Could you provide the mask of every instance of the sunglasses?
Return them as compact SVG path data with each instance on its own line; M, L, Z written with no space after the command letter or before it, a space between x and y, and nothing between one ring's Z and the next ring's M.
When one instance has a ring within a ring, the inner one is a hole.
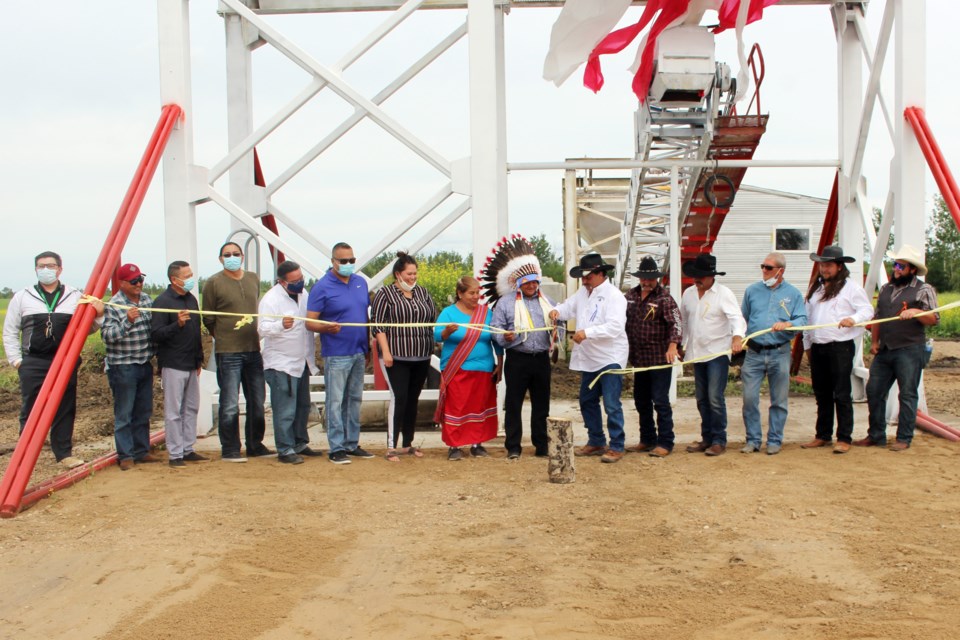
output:
M894 270L898 270L902 271L906 270L909 265L905 263L897 261L893 262L892 267Z
M243 254L240 252L232 252L230 253L224 253L223 252L222 257L226 258L229 257L242 257Z
M352 264L356 263L356 258L354 257L352 258L343 258L345 259L334 258L335 261L341 264Z
M141 275L133 279L127 281L130 285L136 286L141 284L145 281L145 277Z
M762 270L767 271L772 271L777 269L780 267L764 264L760 264L762 265L759 265Z

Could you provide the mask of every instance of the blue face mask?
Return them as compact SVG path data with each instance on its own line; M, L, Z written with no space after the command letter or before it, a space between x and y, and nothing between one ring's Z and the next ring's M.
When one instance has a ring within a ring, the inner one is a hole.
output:
M188 292L194 288L196 284L196 280L194 278L190 278L182 281L181 288Z
M348 264L340 264L338 267L338 272L340 276L348 277L355 272L355 264L346 263Z
M225 269L229 271L235 271L241 268L242 262L242 258L238 256L231 256L223 259L223 264Z
M286 290L291 294L297 295L303 292L305 284L305 281L302 279L294 283L286 282Z

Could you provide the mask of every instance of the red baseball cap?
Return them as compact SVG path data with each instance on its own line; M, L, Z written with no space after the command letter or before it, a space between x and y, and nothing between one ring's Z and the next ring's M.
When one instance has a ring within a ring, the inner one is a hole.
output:
M131 263L121 265L117 272L117 279L121 281L129 281L144 275L141 272L137 266Z

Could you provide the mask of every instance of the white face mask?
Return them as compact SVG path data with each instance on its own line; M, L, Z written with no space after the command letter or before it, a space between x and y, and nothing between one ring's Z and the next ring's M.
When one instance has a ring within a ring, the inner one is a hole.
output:
M399 278L396 281L398 285L403 291L407 292L411 292L415 288L417 281L415 280L412 284L408 285L406 282Z
M777 283L779 277L779 273L778 273L763 281L766 287L771 288L775 287ZM779 272L779 268L777 271Z
M39 282L44 285L49 285L55 283L57 280L57 270L48 268L40 268L35 270Z

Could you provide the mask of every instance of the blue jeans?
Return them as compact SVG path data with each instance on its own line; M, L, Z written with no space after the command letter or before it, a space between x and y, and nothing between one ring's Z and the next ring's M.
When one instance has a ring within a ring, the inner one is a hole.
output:
M309 369L306 365L299 379L281 371L270 369L264 369L265 379L270 388L270 393L275 441L278 455L287 455L300 452L308 446L309 438L307 428L310 412Z
M324 357L324 365L327 426L327 432L330 456L339 451L352 451L358 447L360 432L360 411L364 382L365 354L361 353L348 356L334 356Z
M759 447L763 439L760 409L760 388L764 377L768 378L770 398L767 441L767 445L781 445L788 412L789 372L791 361L791 343L787 342L776 349L755 352L748 350L741 368L741 379L743 383L743 401L742 414L745 427L747 444Z
M132 459L139 460L149 453L149 423L153 405L152 382L153 370L150 362L141 364L125 364L109 365L107 376L110 387L114 397L115 437L116 448L119 460Z
M651 446L660 446L672 452L674 444L674 427L669 395L672 378L672 369L661 369L634 373L634 403L639 415L640 431L640 443ZM656 423L654 419L654 410L656 410Z
M707 445L716 445L727 446L727 416L725 400L725 389L727 382L730 359L724 355L705 362L694 363L695 393L698 410L701 417L701 442Z
M613 363L596 372L581 372L581 384L579 398L581 412L588 435L588 445L606 447L607 441L603 428L603 418L600 408L601 396L607 416L607 429L609 433L610 449L623 452L625 443L624 420L621 402L622 379L620 375L611 374L602 376L594 387L590 390L589 385L602 370L622 368L619 364Z
M886 443L886 407L888 395L894 380L899 384L899 413L896 440L902 442L911 443L915 428L918 402L918 390L924 363L924 344L892 350L881 349L872 362L866 391L868 400L869 418L868 438L877 443Z
M240 455L239 422L239 390L242 385L246 405L245 438L248 455L253 455L262 444L265 431L264 405L265 401L265 387L262 357L260 351L235 353L217 353L216 357L218 385L220 389L218 417L218 430L223 455Z

